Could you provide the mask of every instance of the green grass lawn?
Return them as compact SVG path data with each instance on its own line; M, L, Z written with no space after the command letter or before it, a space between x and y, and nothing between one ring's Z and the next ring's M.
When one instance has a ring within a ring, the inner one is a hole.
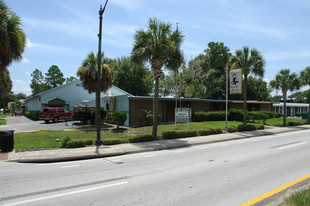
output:
M290 196L291 197L286 198L284 203L279 206L303 206L310 205L310 188L309 188L303 191L297 192Z
M0 125L5 125L6 123L6 119L0 119Z
M53 130L49 130L30 132L16 133L14 134L15 144L15 149L21 149L44 148L52 148L61 146L61 140L66 137L70 137L71 140L91 140L95 141L96 137L96 131L91 128L91 130L84 130L85 126L83 130L78 129L74 131L67 131L59 130L57 131ZM124 140L128 140L130 137L139 135L150 134L152 133L152 126L146 126L148 127L130 128L126 129L122 128L118 130L115 129L111 130L101 130L101 136L102 140L112 138L116 138ZM225 129L225 121L210 121L208 122L194 122L190 123L190 129L196 130L208 128L218 128ZM174 130L174 124L166 124L164 125L158 125L158 136L161 136L164 131ZM181 123L177 125L177 130L182 130L187 129L187 123ZM241 122L232 122L228 121L228 126L238 126Z
M266 125L274 126L283 125L283 119L281 118L272 118L270 119L269 119L266 121ZM287 117L286 121L287 123L290 122L299 122L304 120L302 120L288 119Z

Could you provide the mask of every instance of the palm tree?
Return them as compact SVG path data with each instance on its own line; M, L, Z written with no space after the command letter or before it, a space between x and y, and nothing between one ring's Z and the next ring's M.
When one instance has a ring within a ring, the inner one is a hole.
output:
M310 66L307 67L303 70L302 70L300 74L300 78L301 84L307 86L305 85L310 86ZM309 102L309 106L308 111L309 109L308 118L308 122L310 122L310 97L308 96L307 98Z
M300 87L299 80L296 73L291 73L290 75L290 70L288 69L282 69L276 76L274 81L273 79L270 83L271 88L276 89L282 89L283 98L284 102L283 124L283 126L286 126L286 122L287 110L286 105L287 93L288 91L292 91L299 88Z
M0 94L2 95L3 103L3 110L5 114L5 104L4 97L5 93L9 92L10 90L11 92L12 86L12 81L10 77L10 72L6 69L1 71L0 72Z
M5 70L8 65L13 61L18 61L22 59L21 55L26 45L26 36L21 27L21 22L20 18L15 13L11 11L5 3L1 0L0 1L0 70Z
M232 62L236 68L238 68L242 69L242 71L244 82L243 86L244 88L244 114L243 123L246 124L247 106L247 85L248 77L251 73L252 74L256 76L262 77L264 76L264 72L265 60L260 52L256 49L251 49L250 51L249 47L246 46L241 49L235 51L235 55L232 58Z
M158 105L158 101L159 79L163 72L161 68L165 66L168 69L175 70L181 66L184 61L183 54L180 48L183 41L184 37L181 32L177 29L174 31L172 31L170 23L164 23L159 21L155 18L149 18L149 24L147 30L140 29L136 30L136 33L134 37L134 44L131 57L136 63L144 62L148 61L151 65L153 76L155 80L155 93L153 105L153 129L152 133L154 137L157 137L157 123Z
M79 77L83 84L83 88L87 90L90 93L96 92L97 88L97 82L98 62L97 60L98 56L96 57L92 51L82 63L82 65L78 68L77 73L77 77ZM102 53L101 59L102 57L101 76L101 91L106 92L110 87L111 89L114 78L113 72L111 68L106 64L105 65L106 59L105 61L104 56Z

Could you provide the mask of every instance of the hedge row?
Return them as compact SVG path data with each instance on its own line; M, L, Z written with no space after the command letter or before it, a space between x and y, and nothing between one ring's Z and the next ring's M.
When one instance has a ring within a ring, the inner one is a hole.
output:
M162 134L162 138L165 139L171 139L182 138L198 136L204 136L214 134L218 134L222 133L222 130L219 128L206 128L208 129L198 130L189 130L171 131L163 132Z
M41 112L37 111L26 111L25 114L26 117L32 120L39 120L39 113Z
M237 125L239 126L237 127L232 126L227 129L229 133L231 133L239 131L239 132L246 131L262 130L264 129L264 124L239 124L241 125Z
M194 122L213 121L224 121L225 119L226 112L224 111L219 111L215 112L195 112L193 115L192 119ZM249 111L251 112L247 112L247 120L252 121L258 120L262 120L264 122L268 119L270 118L281 117L281 114L276 113L267 111ZM234 109L230 109L228 113L227 112L228 118L228 120L233 121L243 121L244 111L242 110Z

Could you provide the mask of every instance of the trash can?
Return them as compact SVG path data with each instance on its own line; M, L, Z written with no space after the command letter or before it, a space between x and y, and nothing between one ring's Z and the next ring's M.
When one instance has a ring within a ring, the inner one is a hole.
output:
M1 152L11 152L14 148L14 130L7 130L5 131L0 131L0 148Z

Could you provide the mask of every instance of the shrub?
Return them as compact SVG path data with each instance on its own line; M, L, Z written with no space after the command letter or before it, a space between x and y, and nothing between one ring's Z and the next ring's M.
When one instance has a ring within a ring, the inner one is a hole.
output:
M130 143L141 142L154 141L155 139L156 138L152 135L139 135L141 136L130 137L129 140Z
M26 111L25 114L26 117L32 120L39 120L39 113L41 112L37 111Z
M243 117L244 111L242 110L234 109L230 109L229 112L229 120L232 121L238 121L242 122L243 121Z
M256 111L250 111L252 112L248 112L249 118L251 120L255 120L253 121L258 120L262 120L264 122L270 117L266 114L262 112Z
M93 140L85 140L86 145L93 145L94 144Z
M226 112L224 111L218 111L214 112L195 112L193 116L193 120L194 122L211 121L224 121L225 119Z
M199 136L204 136L212 134L211 133L210 129L202 129L204 130L199 130L198 132Z
M62 148L66 148L67 142L68 142L72 139L69 137L64 137L61 141L61 146Z
M254 124L257 130L264 130L265 129L264 124Z
M222 129L220 128L210 128L210 134L221 134L222 133Z
M298 117L302 116L302 112L297 112L294 114Z
M244 131L252 131L256 130L256 126L253 124L241 124L239 125L238 126L238 130L239 132Z
M112 121L117 124L117 128L120 128L118 127L123 126L127 118L127 112L123 111L114 111L112 114Z
M151 111L145 110L141 110L138 114L138 120L139 126L143 126L152 125L153 114L152 116Z
M100 118L102 122L106 117L107 115L107 110L103 109L105 108L100 108ZM94 122L96 118L95 115L95 111L96 113L95 109L91 110L90 112L93 119Z
M113 145L118 144L125 143L125 141L121 139L115 138L106 138L108 139L103 139L102 141L104 145Z
M168 132L163 132L162 134L162 138L165 139L173 139L178 138L177 133L176 131L166 131Z
M268 115L268 119L272 118L276 118L278 113L273 112L269 111L260 111L263 113L267 115Z
M291 122L288 122L287 125L290 126L295 126L304 125L304 122L300 121L295 121Z
M198 132L194 130L182 130L178 131L170 131L164 132L162 133L162 137L165 139L171 139L180 138L191 137L198 136Z
M68 141L66 144L66 148L77 148L86 147L86 141L82 140L77 141L73 140L72 141Z
M232 126L231 126L227 128L227 130L229 133L233 133L238 131L237 128L238 127Z

